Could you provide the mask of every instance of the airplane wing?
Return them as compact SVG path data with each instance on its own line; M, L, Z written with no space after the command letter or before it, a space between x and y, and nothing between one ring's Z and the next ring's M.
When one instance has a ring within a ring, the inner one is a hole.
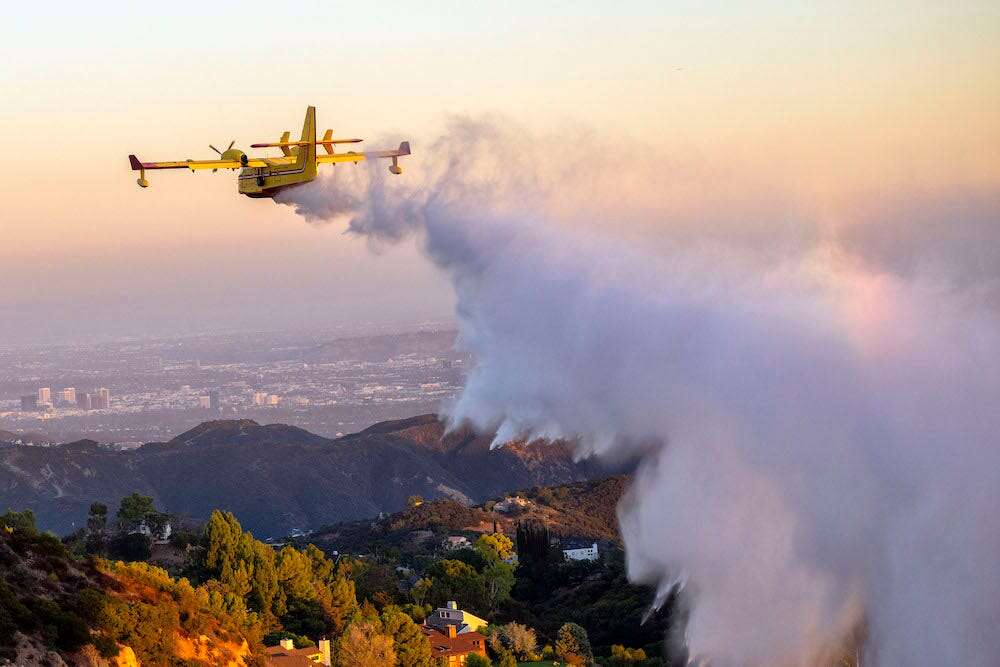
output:
M253 167L263 167L268 166L268 160L257 158L249 158L245 165L240 161L236 160L196 160L149 162L142 162L134 155L130 155L129 158L132 170L163 169L174 169L187 168L192 170L205 169L236 169L244 166Z
M366 153L349 152L336 154L317 154L316 159L317 164L322 164L346 162L358 162L366 160Z

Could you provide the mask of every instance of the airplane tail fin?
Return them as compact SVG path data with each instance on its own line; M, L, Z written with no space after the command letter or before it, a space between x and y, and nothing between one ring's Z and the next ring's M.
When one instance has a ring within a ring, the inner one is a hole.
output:
M315 106L309 106L307 109L301 137L301 142L308 142L299 146L295 156L297 157L296 164L304 167L304 174L310 178L314 178L316 174L316 133L315 110Z

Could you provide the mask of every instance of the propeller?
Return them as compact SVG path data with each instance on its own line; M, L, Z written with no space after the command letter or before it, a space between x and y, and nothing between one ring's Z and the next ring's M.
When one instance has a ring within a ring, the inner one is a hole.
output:
M218 149L210 144L209 147L210 148L217 153L220 157L224 157L224 152ZM227 148L226 151L227 152L232 149L235 143L234 139ZM217 169L213 169L212 172L213 173L217 172Z

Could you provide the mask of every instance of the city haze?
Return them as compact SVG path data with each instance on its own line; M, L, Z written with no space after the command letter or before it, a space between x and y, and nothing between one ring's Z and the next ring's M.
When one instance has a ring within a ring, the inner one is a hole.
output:
M370 330L367 334L293 331L224 333L125 340L97 343L23 346L0 350L0 429L13 433L13 438L39 445L89 439L129 448L146 442L166 440L206 420L251 418L263 423L286 422L330 438L357 431L379 421L435 412L460 390L469 359L454 350L455 331L428 326L423 328Z

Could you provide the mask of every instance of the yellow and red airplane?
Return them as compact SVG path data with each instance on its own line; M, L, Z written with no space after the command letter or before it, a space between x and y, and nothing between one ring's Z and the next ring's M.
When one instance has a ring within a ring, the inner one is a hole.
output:
M358 143L363 139L335 139L331 130L327 130L321 140L316 139L315 107L308 106L300 141L289 141L289 132L284 132L278 143L251 143L251 148L280 147L283 157L250 157L232 144L224 151L208 146L219 154L219 159L158 162L142 162L134 155L128 155L132 170L141 172L137 182L143 188L150 186L144 171L158 169L218 169L240 169L238 180L238 192L253 198L270 198L282 190L309 182L316 178L318 164L346 162L355 163L370 159L391 158L390 172L394 174L403 173L397 158L410 154L409 142L402 142L397 150L335 153L335 144ZM323 145L326 154L317 154L317 145Z

